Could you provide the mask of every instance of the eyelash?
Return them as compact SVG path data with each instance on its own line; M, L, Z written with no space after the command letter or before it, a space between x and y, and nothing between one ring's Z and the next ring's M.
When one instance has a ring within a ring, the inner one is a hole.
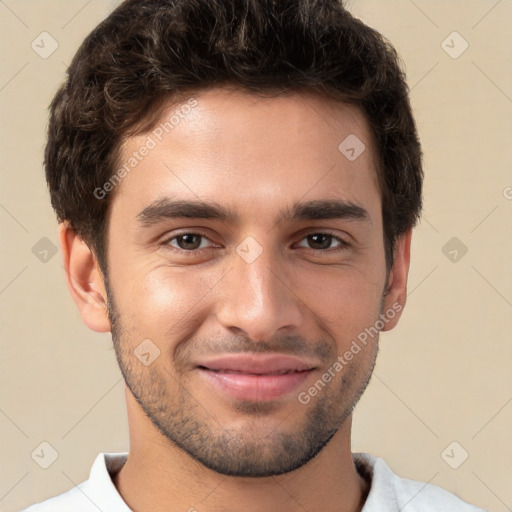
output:
M319 231L313 231L306 234L299 240L301 241L310 236L315 235L321 235L328 236L339 242L340 245L335 249L309 249L310 252L317 253L323 253L336 254L350 247L351 245L343 239L329 232ZM167 239L162 242L162 245L167 246L171 250L189 256L193 256L202 251L206 248L204 248L189 250L181 249L170 245L171 241L186 235L194 235L203 237L211 242L211 241L206 234L199 232L184 232Z

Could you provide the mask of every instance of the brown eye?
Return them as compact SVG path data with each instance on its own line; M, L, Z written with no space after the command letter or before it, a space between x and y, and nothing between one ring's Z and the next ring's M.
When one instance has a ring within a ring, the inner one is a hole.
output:
M348 246L349 244L340 238L332 234L328 233L312 233L303 238L303 240L306 240L310 249L322 251L326 252L331 249L335 250L329 252L333 252L342 249ZM336 244L333 249L332 244L334 242L338 243ZM301 244L302 248L305 246Z
M167 239L163 244L168 245L176 249L188 252L192 252L209 246L202 244L209 239L205 236L198 233L184 233L182 234L173 236L172 238Z

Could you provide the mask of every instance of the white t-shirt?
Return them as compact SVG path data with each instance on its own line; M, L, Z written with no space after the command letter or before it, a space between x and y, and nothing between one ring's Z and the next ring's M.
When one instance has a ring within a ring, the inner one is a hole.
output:
M480 508L470 505L444 489L434 485L402 478L394 474L382 459L363 453L354 453L353 459L360 474L372 484L362 512L486 512ZM99 512L132 512L120 495L110 477L121 469L127 458L128 453L99 453L93 464L89 479L68 491L60 495L29 507L21 512Z

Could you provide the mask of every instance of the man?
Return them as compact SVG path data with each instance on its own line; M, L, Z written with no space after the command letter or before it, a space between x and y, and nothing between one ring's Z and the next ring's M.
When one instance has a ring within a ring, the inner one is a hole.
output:
M420 216L422 183L421 150L396 52L379 34L351 16L336 0L317 2L310 0L126 0L87 37L70 66L67 80L52 102L45 166L52 202L60 223L60 240L69 288L85 324L94 331L111 332L117 359L125 381L130 434L130 454L98 454L88 481L64 494L32 507L28 511L298 511L478 511L445 490L395 476L383 461L367 454L351 454L350 441L352 411L370 380L378 349L379 332L395 327L405 304L412 229Z

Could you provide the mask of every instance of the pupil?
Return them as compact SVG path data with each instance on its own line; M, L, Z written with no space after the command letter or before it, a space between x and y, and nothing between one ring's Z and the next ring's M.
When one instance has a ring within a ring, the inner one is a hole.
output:
M319 248L328 248L330 244L330 235L316 234L314 235L310 235L309 239L313 239L313 244L318 244L322 247ZM314 239L319 239L317 238L322 238L324 239L324 243L319 242ZM320 247L315 247L318 248Z
M183 242L184 240L184 243L180 243L179 245L183 247L180 248L187 249L195 249L198 247L197 240L196 243L192 242L191 239L196 238L198 238L198 235L188 234L187 235L183 235L179 237L179 240ZM192 245L192 247L189 246Z

